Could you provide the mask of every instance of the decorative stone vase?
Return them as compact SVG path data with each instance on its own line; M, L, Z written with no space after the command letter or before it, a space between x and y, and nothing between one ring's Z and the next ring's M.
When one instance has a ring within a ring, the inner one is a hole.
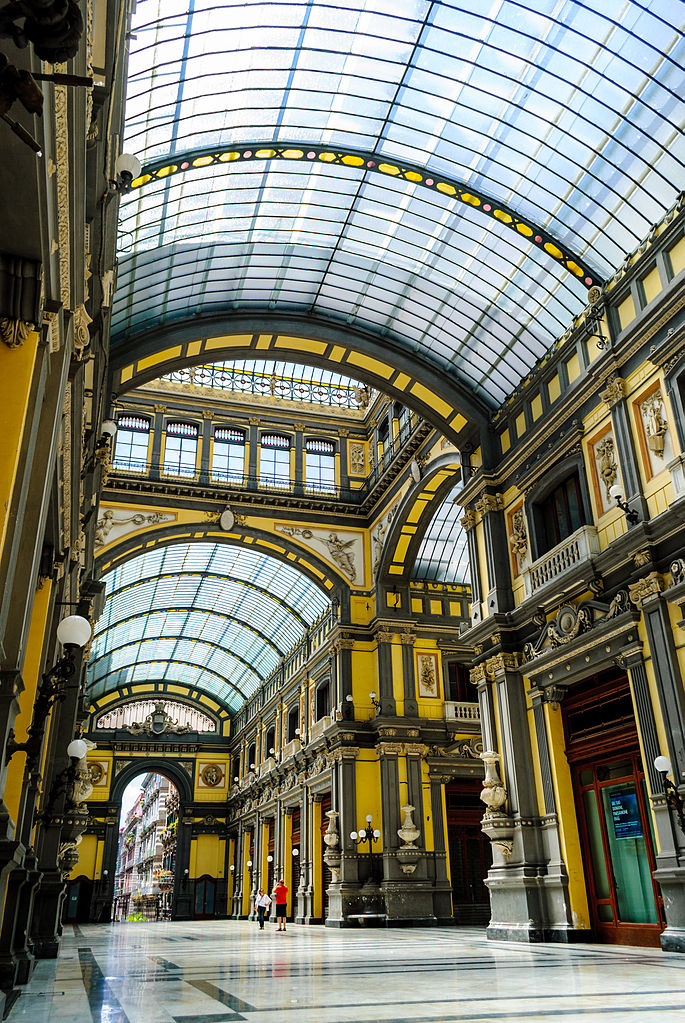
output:
M401 807L404 816L404 820L402 826L397 832L403 844L401 849L406 850L413 850L418 848L415 844L421 833L414 823L413 818L414 806L407 804Z
M480 754L485 766L485 774L482 791L479 798L486 804L485 819L495 816L497 817L506 815L504 807L507 799L507 792L499 776L498 765L501 758L498 753L491 751L484 751Z
M338 818L339 815L337 811L327 811L328 823L327 829L323 836L324 844L331 850L336 849L339 845Z

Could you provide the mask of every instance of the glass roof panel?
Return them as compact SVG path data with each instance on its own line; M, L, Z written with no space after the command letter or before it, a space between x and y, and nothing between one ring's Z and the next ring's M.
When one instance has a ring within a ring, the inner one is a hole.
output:
M342 375L316 366L274 361L239 360L230 362L219 362L180 369L161 377L165 381L239 393L244 393L315 404L323 404L336 407L359 408L368 404L370 393L363 385Z
M105 574L106 600L104 609L96 627L88 670L88 692L94 699L131 681L183 681L200 687L221 699L232 710L236 710L277 666L281 658L296 644L306 630L330 605L326 596L298 570L260 552L210 543L195 543L155 549Z
M444 583L470 585L470 567L466 534L460 523L460 518L463 512L462 507L454 501L462 486L460 482L446 497L438 508L422 540L412 572L412 578L418 580Z
M121 203L120 274L113 316L114 341L152 326L205 312L242 308L313 313L397 336L461 379L493 405L501 401L583 307L588 285L611 275L676 198L684 162L685 37L676 19L679 5L634 0L597 10L581 0L500 1L382 0L240 4L229 0L149 0L138 3L133 18L124 146L154 170Z

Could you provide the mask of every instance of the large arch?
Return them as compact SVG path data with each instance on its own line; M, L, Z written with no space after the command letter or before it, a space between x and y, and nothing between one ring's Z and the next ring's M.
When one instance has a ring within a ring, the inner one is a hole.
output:
M408 601L408 588L414 563L423 538L441 502L461 478L462 467L459 458L453 454L445 454L429 462L424 469L421 479L410 488L398 508L386 537L378 567L378 583L385 591L400 592L405 591L401 601Z
M491 409L458 380L451 379L433 363L397 339L349 328L321 318L269 314L267 310L264 315L229 312L179 321L113 341L109 385L112 398L177 369L206 362L246 359L278 359L316 365L364 382L411 408L460 446L467 443L478 444L487 433Z

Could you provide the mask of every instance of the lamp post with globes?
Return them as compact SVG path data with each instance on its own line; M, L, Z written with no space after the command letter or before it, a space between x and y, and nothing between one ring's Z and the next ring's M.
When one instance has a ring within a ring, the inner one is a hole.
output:
M366 815L366 826L358 831L352 831L349 838L359 846L368 841L369 873L368 882L374 882L374 863L373 842L377 841L380 837L380 830L372 828L372 824L373 818L371 814Z
M92 634L91 624L82 614L66 616L57 627L57 639L64 648L63 654L52 668L45 672L38 686L33 716L26 743L8 742L5 755L10 758L18 749L26 748L26 768L38 786L44 734L50 714L49 750L42 789L44 796L40 814L35 819L35 848L42 877L35 896L31 939L38 958L53 958L58 952L60 920L65 879L78 857L77 847L88 816L85 804L89 783L85 761L89 745L75 735L79 715L83 650L89 642ZM30 815L34 814L35 800Z

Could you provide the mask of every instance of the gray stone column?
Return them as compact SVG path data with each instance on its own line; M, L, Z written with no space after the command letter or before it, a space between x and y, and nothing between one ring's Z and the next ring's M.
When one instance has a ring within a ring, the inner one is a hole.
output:
M350 839L350 833L357 829L356 784L356 759L359 753L359 747L336 747L329 754L333 767L332 808L339 813L339 828L341 857L339 882L329 885L329 910L325 926L334 927L348 927L348 915L364 911L359 894L359 876L356 844Z
M511 586L509 551L503 509L503 500L501 494L484 494L475 507L477 512L481 512L486 554L486 562L489 588L486 600L489 614L510 611L513 607L513 596Z
M504 652L492 657L472 671L472 679L480 683L483 677L492 678L497 688L497 702L502 749L502 777L507 793L508 808L499 825L485 819L483 829L492 840L493 862L486 883L490 891L492 916L487 935L493 939L531 942L548 941L567 941L573 929L567 895L566 874L555 839L556 815L540 816L538 811L526 701L522 676L518 670L518 654Z
M685 693L672 631L667 602L662 598L663 580L659 573L651 572L644 578L629 586L631 600L638 606L643 616L668 747L668 752L673 768L675 784L685 793Z
M212 429L212 420L210 415L205 414L202 420L201 430L199 439L200 447L200 462L199 483L209 485L210 481L210 472Z
M482 595L481 591L479 555L475 531L476 521L475 513L467 508L460 522L466 533L470 568L471 594L471 621L474 625L482 620L481 607Z
M646 760L645 769L650 781L652 811L660 846L654 876L662 891L667 926L661 936L661 947L667 951L685 952L685 837L666 802L662 779L654 769L653 760L660 751L652 713L647 679L639 642L622 653L622 660L630 672L635 692L636 713L642 737ZM685 793L684 710L685 695L673 637L667 603L661 595L663 580L657 572L653 572L630 587L631 599L640 606L643 615L672 770L672 776L681 798Z
M345 429L338 430L339 446L339 461L340 477L339 481L341 496L342 500L348 500L350 492L350 485L348 471L348 443L349 431Z
M643 494L637 455L630 425L630 421L625 399L625 383L620 377L614 376L607 384L606 389L599 395L609 407L623 485L625 489L624 499L629 508L637 513L640 521L647 520L649 515L646 501ZM626 519L627 528L631 529L631 523Z
M256 417L250 417L248 421L249 425L248 450L247 471L248 476L247 483L247 490L258 490L257 477L258 447L259 445L259 427L260 419Z
M164 405L154 405L154 413L152 437L151 464L150 479L160 479L161 475L161 460L162 440L164 428Z
M431 776L430 783L431 813L433 825L434 855L435 872L434 879L433 911L439 925L450 925L454 923L451 888L448 877L447 868L447 837L445 831L443 815L443 786L450 778Z
M304 450L303 433L307 426L302 423L294 423L295 433L295 461L293 487L293 494L300 496L304 495L304 477L305 473L304 458Z
M379 674L379 684L380 716L396 716L396 703L393 690L392 663L392 655L391 646L393 634L380 629L376 634Z
M407 627L401 635L403 676L404 684L404 717L418 717L418 704L416 698L414 647L416 635Z
M307 893L310 881L310 829L309 795L307 790L304 786L300 802L300 848L299 864L300 870L298 891L293 893L293 898L297 900L297 910L294 914L296 923L302 924L306 922L307 908Z
M352 650L354 646L354 639L341 635L334 643L334 653L337 658L337 662L335 675L336 679L336 699L342 706L342 720L354 720L354 703L346 698L353 695L352 672Z

